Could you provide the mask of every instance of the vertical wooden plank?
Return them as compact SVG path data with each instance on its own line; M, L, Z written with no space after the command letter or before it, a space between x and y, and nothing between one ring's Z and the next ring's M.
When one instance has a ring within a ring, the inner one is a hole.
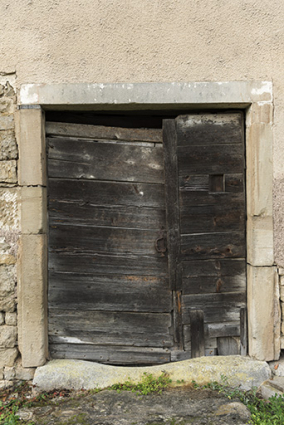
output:
M181 291L173 291L173 317L174 337L175 349L178 350L183 350L184 348L183 340L182 325L182 316L181 307L182 303L181 298Z
M205 350L204 327L204 314L202 310L190 310L190 315L191 337L191 356L192 358L204 356L205 354Z
M244 307L240 309L240 352L241 356L246 356L247 354L247 309Z
M239 338L237 337L220 337L222 338L217 338L217 343L218 355L224 356L231 355L236 355L240 354L240 345Z
M172 290L177 290L177 267L180 245L179 207L179 183L178 174L177 151L177 140L176 129L174 120L167 119L163 121L163 132L164 154L165 178L165 193L166 205L167 227L168 255L168 265L170 286Z

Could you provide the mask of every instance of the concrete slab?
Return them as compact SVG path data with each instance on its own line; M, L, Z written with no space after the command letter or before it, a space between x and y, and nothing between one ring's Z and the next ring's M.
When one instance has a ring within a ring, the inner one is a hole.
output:
M78 360L53 360L44 366L37 368L34 378L33 383L38 390L47 391L55 389L82 389L105 388L117 383L122 383L129 379L135 383L139 382L145 373L150 373L157 377L163 372L167 372L172 382L172 386L178 386L178 381L183 381L186 385L195 381L200 384L216 381L219 383L224 383L224 377L226 377L228 385L246 390L259 386L271 377L271 372L267 362L252 360L251 358L238 356L209 356L156 366L144 367L119 367Z

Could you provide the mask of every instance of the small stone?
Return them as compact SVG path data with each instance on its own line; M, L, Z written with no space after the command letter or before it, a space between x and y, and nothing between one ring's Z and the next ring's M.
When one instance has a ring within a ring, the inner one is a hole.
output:
M14 118L13 114L5 115L1 115L0 113L0 131L3 130L14 130L15 125L14 122Z
M233 402L231 403L226 404L219 406L219 407L215 413L216 416L220 416L235 415L241 418L241 420L247 421L251 418L251 414L247 407L243 404L239 402Z
M18 155L18 150L14 131L12 130L8 130L6 131L0 131L0 160L2 160L17 159Z
M0 382L0 390L6 389L13 386L13 382L12 381L2 380Z
M17 324L17 314L16 312L10 313L12 312L7 312L5 315L5 324L11 326L16 326Z
M3 325L5 323L5 319L4 312L0 312L0 325Z
M5 380L10 381L15 379L15 367L8 367L8 366L4 368L4 376Z
M9 113L9 114L13 113L15 109L15 105L14 104L13 99L12 99L8 97L2 97L0 100L0 113Z
M13 295L2 297L0 297L0 310L2 311L9 312L13 312L15 309L15 296L13 293Z
M9 161L1 161L0 166L0 181L7 183L17 183L17 163L14 159Z
M11 266L0 265L0 295L1 297L13 293L15 288L15 273L14 268L15 267Z
M17 333L17 328L14 326L10 326L4 325L1 327L0 340L0 347L10 348L14 347L16 343Z
M15 361L18 355L18 350L15 348L9 348L5 349L0 349L0 367L8 366L10 367L14 366Z
M273 396L278 395L283 395L283 393L275 388L276 387L272 386L270 381L266 381L260 386L257 392L258 395L265 399L268 399Z
M15 371L16 375L16 379L23 380L33 380L34 375L35 371L35 368L24 368L20 365L17 365Z
M10 97L14 97L15 95L15 91L13 87L9 82L10 81L7 81L5 86L4 88L4 92L5 96Z
M22 408L24 409L19 409L17 413L17 415L21 420L26 421L31 420L33 417L33 412L26 408Z

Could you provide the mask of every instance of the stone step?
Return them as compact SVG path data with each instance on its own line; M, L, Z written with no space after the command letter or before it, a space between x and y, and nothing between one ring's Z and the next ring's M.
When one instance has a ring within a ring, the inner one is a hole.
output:
M278 395L284 395L284 377L279 377L277 376L270 380L265 381L259 388L258 391L258 395L261 395L264 399L268 399L273 396Z

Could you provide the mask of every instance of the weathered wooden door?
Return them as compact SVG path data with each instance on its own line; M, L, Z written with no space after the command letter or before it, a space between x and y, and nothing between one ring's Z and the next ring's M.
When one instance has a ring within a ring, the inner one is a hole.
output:
M175 296L174 317L175 341L184 357L189 351L194 356L208 354L237 354L246 352L246 268L245 219L244 150L243 117L242 113L217 114L194 114L182 116L164 122L164 140L167 204L169 274L171 285Z
M240 335L245 350L245 217L243 119L241 113L225 114L191 114L164 121L162 130L116 128L74 124L47 123L49 194L49 336L51 357L87 359L115 364L152 364L177 360L203 354L231 354L240 352Z

